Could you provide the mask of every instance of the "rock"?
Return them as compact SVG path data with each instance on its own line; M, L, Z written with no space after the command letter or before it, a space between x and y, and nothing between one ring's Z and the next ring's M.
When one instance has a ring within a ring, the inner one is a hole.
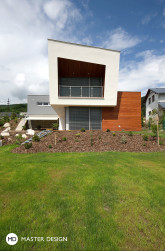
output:
M2 146L2 140L0 140L0 146Z
M4 132L9 132L11 128L9 127L8 127L4 130L2 131Z
M5 131L1 132L1 136L10 136L9 132L3 132Z
M35 133L35 131L31 129L28 129L26 133L28 135L34 135Z
M22 134L22 138L27 138L27 135L26 134Z
M4 127L7 128L5 127L10 127L10 123L6 123L2 126Z
M16 134L15 137L19 136L19 134Z
M8 141L11 142L13 140L10 138L8 138Z

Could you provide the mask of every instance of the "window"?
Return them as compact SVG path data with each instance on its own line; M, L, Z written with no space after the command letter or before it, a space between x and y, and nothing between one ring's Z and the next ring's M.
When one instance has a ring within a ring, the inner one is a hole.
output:
M149 111L149 117L151 115L151 111Z
M50 105L49 102L37 102L37 105L40 106L49 106Z
M102 126L102 109L98 107L69 107L69 129L72 130L78 130L82 128L84 128L87 130L101 130Z
M156 101L155 100L155 95L153 95L152 98L152 102Z
M149 98L149 104L151 104L151 98Z

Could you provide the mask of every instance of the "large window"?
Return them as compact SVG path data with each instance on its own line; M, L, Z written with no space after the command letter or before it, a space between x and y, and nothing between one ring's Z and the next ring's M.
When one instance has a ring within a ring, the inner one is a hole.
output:
M78 130L82 128L84 128L87 130L101 130L102 126L102 108L94 107L69 107L69 129L72 130Z
M102 78L97 78L77 77L71 78L73 77L61 77L60 80L60 96L71 97L103 97L103 93Z
M156 101L155 100L155 95L152 95L152 102Z

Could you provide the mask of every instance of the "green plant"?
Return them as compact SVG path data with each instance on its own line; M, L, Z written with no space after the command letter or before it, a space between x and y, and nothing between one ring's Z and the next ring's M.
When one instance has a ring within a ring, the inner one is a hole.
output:
M85 132L85 128L81 128L80 132L81 130L81 132Z
M164 145L164 143L161 139L159 142L159 145Z
M157 134L157 125L156 124L152 124L151 129L154 137L155 136L156 138Z
M101 136L99 136L99 141L101 138Z
M12 112L11 117L12 120L14 120L17 116L15 112Z
M67 139L68 138L64 137L63 136L62 141L66 141Z
M52 126L53 130L58 130L59 124L57 123L53 123Z
M25 125L21 127L23 128L21 129L26 130L26 126Z
M15 123L19 123L18 122L17 116L15 119Z
M113 132L113 136L116 136L115 132L114 134Z
M3 117L4 123L11 121L10 120L10 119L8 115L6 115Z
M80 133L78 133L74 135L77 137L80 137Z
M4 136L0 135L0 139L4 139Z
M133 132L131 131L129 131L128 134L128 136L133 136Z
M3 126L4 124L4 120L2 119L0 119L0 126Z
M148 135L144 134L143 136L143 140L146 141L148 141Z
M36 134L34 134L33 138L32 136L32 141L39 142L40 141L40 137Z
M23 142L22 134L18 134L20 135L16 136L16 140L15 143L19 145Z
M146 143L143 143L143 146L146 146Z
M18 140L17 140L14 142L18 145L20 145L22 143Z
M107 127L106 132L110 132L110 129L108 128Z
M17 141L18 140L22 140L22 134L18 134L20 135L16 136Z
M28 142L24 144L25 149L30 149L32 147L32 143L28 143Z
M49 147L50 150L52 147L51 143L48 147Z
M79 142L79 141L76 137L75 142Z
M124 144L128 143L127 142L127 140L124 134L121 139L121 143Z

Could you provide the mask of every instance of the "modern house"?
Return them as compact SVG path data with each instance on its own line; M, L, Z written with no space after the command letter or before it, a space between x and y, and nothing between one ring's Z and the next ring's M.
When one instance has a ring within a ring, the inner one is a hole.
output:
M165 88L151 88L150 90L149 88L145 97L144 102L146 105L146 122L150 120L149 119L152 115L152 111L155 109L159 110L159 116L161 117L163 109L164 111L165 109Z
M74 130L84 128L87 130L105 130L108 128L115 131L122 130L141 130L141 92L118 92L118 84L119 64L120 52L118 51L76 44L48 39L48 46L49 74L49 96L28 96L28 120L32 122L33 127L37 125L37 120L40 121L47 120L47 123L53 121L58 121L59 125L59 130Z

